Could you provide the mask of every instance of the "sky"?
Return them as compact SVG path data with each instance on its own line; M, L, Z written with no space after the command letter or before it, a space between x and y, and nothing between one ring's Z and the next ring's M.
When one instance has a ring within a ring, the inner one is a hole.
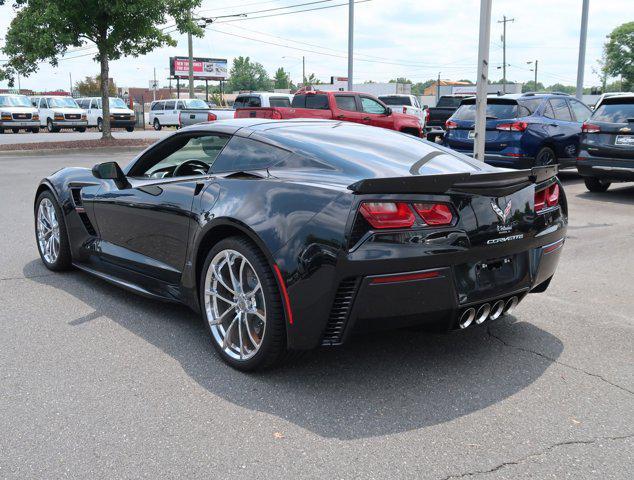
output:
M416 82L438 77L451 80L466 79L475 80L476 74L480 0L448 0L433 2L409 0L371 0L355 4L354 53L354 83L370 80L380 82L403 76ZM348 9L346 0L205 0L195 12L201 16L216 17L245 13L247 17L218 18L202 38L194 38L194 56L232 59L238 56L247 56L263 65L272 77L277 67L283 67L295 82L301 81L302 55L306 57L306 71L327 82L333 76L347 76ZM574 85L576 80L582 0L493 0L489 77L494 80L501 78L502 52L502 24L497 22L505 16L515 20L507 24L507 79L524 82L534 79L529 61L539 60L538 81L548 85L559 83ZM590 0L590 6L584 87L601 85L597 64L606 37L615 27L632 19L631 0ZM187 55L187 36L175 35L178 46L158 49L145 56L125 58L111 63L110 74L119 87L147 87L155 69L160 85L167 84L169 56ZM93 48L68 53L56 68L43 63L38 72L21 80L21 87L37 90L69 89L70 75L74 81L99 72L99 67L90 54ZM6 32L15 13L9 0L9 5L0 6L0 47L5 43L2 32ZM341 4L336 7L257 19L248 17L271 15ZM299 4L310 4L290 9L281 8ZM6 88L6 82L0 82L0 88ZM251 12L276 9L260 13Z

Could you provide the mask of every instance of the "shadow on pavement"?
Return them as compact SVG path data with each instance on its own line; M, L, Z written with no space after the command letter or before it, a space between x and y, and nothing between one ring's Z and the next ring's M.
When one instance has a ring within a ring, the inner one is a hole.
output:
M209 392L241 407L274 415L324 437L352 439L385 435L441 424L497 404L527 387L537 380L551 364L551 360L505 346L481 326L450 334L435 335L405 330L356 337L344 347L317 350L301 361L278 369L256 374L244 374L227 367L215 353L204 325L197 315L184 307L152 301L129 293L83 273L77 271L58 275L35 277L32 281L64 291L92 307L95 311L80 318L68 318L69 325L81 328L98 317L106 317L160 349L179 362L185 372ZM564 348L559 339L531 324L510 318L496 322L492 330L513 345L538 345L541 353L555 360ZM34 271L35 260L23 268L25 273Z

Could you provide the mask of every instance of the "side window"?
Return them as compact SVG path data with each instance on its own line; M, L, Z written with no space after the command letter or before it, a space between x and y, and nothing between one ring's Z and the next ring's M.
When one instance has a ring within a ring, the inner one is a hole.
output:
M362 108L363 112L373 114L384 114L386 110L384 106L375 100L371 98L367 97L360 97L361 99Z
M248 98L247 107L253 108L257 108L261 107L261 101L259 97L255 96L252 96Z
M178 110L182 110L186 107L184 107L184 103L182 101L178 101L177 104L176 109Z
M342 110L351 111L357 111L356 101L354 96L350 95L336 95L335 98L337 107Z
M306 104L306 95L295 95L291 103L291 107L296 108L305 108Z
M169 101L165 102L165 110L174 110L175 108L175 101Z
M579 101L570 99L570 104L577 122L583 122L591 116L592 112L591 110Z
M566 121L573 121L566 99L557 98L549 100L550 103L554 112L554 118L559 120Z
M306 95L306 101L305 99L306 104L305 108L310 109L318 109L327 110L329 109L328 96L321 94L313 94L309 95Z
M235 108L245 108L249 97L239 96L235 99L233 106Z
M283 160L289 156L290 152L280 148L255 140L242 137L234 136L229 142L212 166L212 173L257 170L265 169Z
M130 172L130 177L159 178L165 178L207 174L210 167L214 162L223 148L229 140L230 136L218 134L211 134L207 135L177 135L160 143L154 148L141 157Z
M152 111L156 111L163 110L163 102L156 102L151 108Z
M549 101L546 101L543 114L545 117L553 119L555 118L555 115L552 107Z
M285 97L270 97L269 99L269 103L270 107L290 107L290 102L289 98Z
M93 109L98 109L98 104L97 99L92 99L90 102L90 108Z
M31 98L31 103L33 107L38 108L38 99L36 98Z

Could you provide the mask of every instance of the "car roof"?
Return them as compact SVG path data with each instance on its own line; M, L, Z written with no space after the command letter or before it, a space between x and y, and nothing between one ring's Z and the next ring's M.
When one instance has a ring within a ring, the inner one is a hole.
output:
M238 94L236 98L241 96L258 95L265 98L275 96L293 97L293 94L287 93L265 92L261 92L255 91L253 92L246 92Z

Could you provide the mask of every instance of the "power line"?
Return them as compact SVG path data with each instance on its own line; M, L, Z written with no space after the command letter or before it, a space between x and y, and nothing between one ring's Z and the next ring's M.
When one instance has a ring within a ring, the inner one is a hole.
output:
M277 3L281 0L267 0L263 1L252 2L245 4L237 4L227 5L223 7L219 7L215 8L199 10L197 13L208 12L212 11L225 10L237 7L244 7L256 5L261 5L266 4Z
M259 19L293 14L305 12L314 11L333 8L343 6L347 6L350 4L346 2L338 4L320 7L317 7L288 12L277 13L277 14L262 15L254 17L239 18L231 20L220 21L214 23L226 23ZM355 4L368 2L373 0L355 0ZM248 15L248 13L245 14Z

